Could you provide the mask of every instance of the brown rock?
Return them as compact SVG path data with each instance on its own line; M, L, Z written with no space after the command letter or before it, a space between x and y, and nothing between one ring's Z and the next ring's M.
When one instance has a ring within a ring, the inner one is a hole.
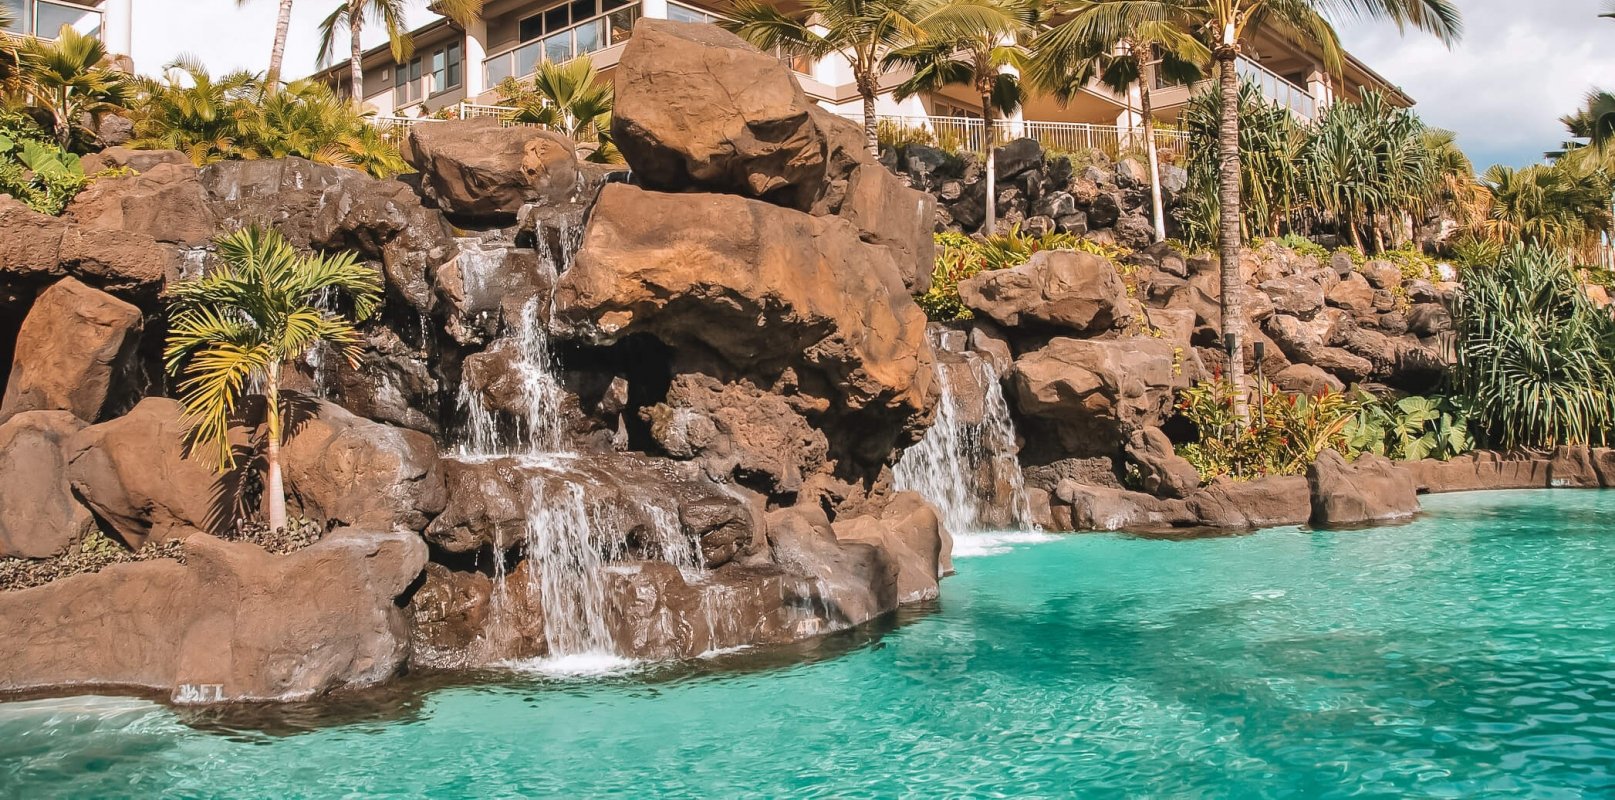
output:
M1187 499L1188 508L1201 524L1207 527L1226 529L1249 529L1304 524L1312 515L1311 498L1307 479L1300 476L1270 477L1247 481L1217 480Z
M68 439L86 424L66 411L31 411L17 414L0 426L0 558L47 558L62 553L81 539L91 522L89 511L73 497L66 473L67 455L64 451Z
M186 539L184 565L169 559L114 565L98 573L73 576L28 590L0 593L0 635L8 644L8 657L0 661L0 691L107 686L140 687L164 692L181 704L252 700L297 701L340 688L372 685L394 675L408 654L408 632L403 610L394 602L416 579L426 561L426 548L419 538L407 533L365 533L341 530L290 556L273 556L254 544L225 542L200 534Z
M1409 473L1386 458L1365 453L1349 465L1337 451L1324 450L1308 470L1307 478L1312 504L1311 522L1315 525L1352 525L1410 518L1418 511L1419 505L1413 479Z
M60 259L61 239L70 225L63 220L38 213L8 195L0 196L0 279L33 281L65 274Z
M894 495L878 514L839 519L832 526L837 542L865 542L881 548L896 565L897 603L902 604L936 599L939 593L938 580L951 569L951 542L948 531L943 528L934 509L917 494L904 492Z
M1283 391L1315 396L1344 390L1345 384L1337 378L1318 367L1308 364L1292 364L1274 375L1272 379L1274 384Z
M1016 406L1022 414L1045 425L1053 432L1064 452L1070 455L1103 455L1118 452L1132 431L1144 427L1157 427L1172 414L1174 392L1187 387L1200 370L1192 355L1179 352L1167 341L1146 337L1106 340L1053 339L1045 348L1024 355L1016 361L1011 377Z
M1170 439L1158 428L1150 427L1134 431L1129 440L1126 451L1129 458L1139 466L1143 489L1148 493L1160 496L1184 498L1200 487L1200 475L1191 463L1176 454Z
M618 64L612 136L639 181L648 188L672 191L700 191L734 193L808 211L823 195L827 163L826 135L809 112L813 105L791 74L774 56L763 54L734 35L710 25L641 18Z
M1324 290L1321 285L1307 277L1301 276L1292 276L1265 281L1260 285L1259 289L1270 298L1276 312L1302 318L1306 318L1324 306Z
M603 191L574 266L564 273L557 288L555 327L598 343L610 343L635 333L649 333L678 352L709 353L736 373L768 387L791 376L816 426L832 430L854 425L861 433L854 441L829 431L831 448L861 464L883 463L897 438L932 405L932 355L923 314L906 293L888 251L860 242L855 229L843 220L810 216L755 201L719 195L669 195L611 183Z
M959 294L966 306L1005 326L1049 329L1067 332L1097 332L1124 325L1131 321L1133 312L1123 283L1115 266L1108 259L1087 253L1067 251L1040 251L1025 264L1011 269L986 271L959 284Z
M767 535L774 561L788 573L808 578L821 586L822 612L833 627L847 627L868 621L897 607L899 566L883 546L865 541L840 541L820 511L799 506L769 513L767 519Z
M187 159L182 163L172 163L166 159L152 164L132 176L96 179L72 201L66 213L85 230L115 230L142 234L158 242L191 247L205 245L216 236L216 222L197 170ZM125 158L131 166L136 160ZM114 154L113 161L123 157ZM102 159L110 158L104 151Z
M135 295L142 299L155 295L170 274L178 275L179 256L174 247L161 243L144 233L79 226L67 228L62 238L60 256L63 264L75 276L104 290L126 296Z
M641 412L657 444L672 458L700 460L707 475L715 481L734 481L769 495L793 494L801 489L805 477L827 468L828 444L823 433L813 427L779 395L759 390L749 384L725 384L707 376L686 373L675 378L664 401Z
M183 408L177 401L152 397L143 400L128 414L77 432L68 442L69 461L68 476L75 494L130 547L137 549L150 540L180 538L195 530L215 532L227 529L233 520L234 489L231 476L221 476L201 460L184 456L188 427L182 418Z
M150 172L164 165L171 165L195 168L192 161L185 153L175 150L152 150L132 149L121 146L113 146L83 157L82 164L85 173L92 176L109 169L126 168L142 174Z
M411 165L423 174L422 189L446 214L476 220L513 220L524 204L532 203L558 204L570 201L579 188L579 170L572 142L559 134L531 126L505 127L497 118L478 119L418 125L411 129L408 153Z
M1066 529L1081 531L1152 530L1180 525L1192 520L1182 500L1163 500L1147 494L1116 488L1080 484L1073 481L1064 481L1055 491L1059 502L1054 515L1057 522L1067 522ZM1061 514L1060 507L1066 510Z
M132 369L143 318L136 307L67 277L40 294L21 327L3 401L0 405L0 422L26 410L67 410L90 423L116 411L126 398L128 374Z
M1374 301L1374 290L1363 276L1357 273L1351 273L1326 291L1326 300L1329 305L1343 309L1359 318L1370 318L1375 314Z
M305 413L311 415L297 422L283 447L282 456L288 493L306 516L330 524L374 530L390 530L398 527L415 532L424 529L429 519L442 511L447 501L436 445L429 435L360 418L333 404L316 400Z
M1415 484L1420 491L1434 493L1485 490L1547 488L1550 480L1549 459L1527 455L1512 455L1481 451L1458 456L1446 462L1430 459L1408 462L1404 465L1413 476Z

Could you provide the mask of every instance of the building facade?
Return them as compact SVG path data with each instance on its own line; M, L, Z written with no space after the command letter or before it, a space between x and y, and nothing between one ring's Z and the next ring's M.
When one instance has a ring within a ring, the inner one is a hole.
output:
M721 0L487 0L481 20L463 29L442 18L415 31L416 53L408 64L395 64L386 46L368 51L364 57L366 101L381 117L418 118L464 103L488 105L499 102L494 88L504 79L528 77L542 61L563 62L586 54L608 76L640 17L701 22L718 22L727 4ZM1239 71L1260 85L1266 96L1308 119L1339 97L1354 97L1369 89L1385 90L1396 104L1411 106L1412 99L1350 55L1340 76L1329 76L1321 57L1280 36L1258 38L1240 59ZM1003 135L1036 135L1066 149L1113 144L1141 124L1138 93L1117 94L1094 82L1064 107L1051 97L1031 96L1020 111L999 122ZM898 101L890 90L909 76L902 71L886 74L876 110L883 119L902 126L927 128L967 146L980 140L978 100L963 85ZM859 119L863 110L849 66L840 56L816 60L785 57L807 95L829 110ZM1195 86L1162 86L1152 93L1152 108L1161 123L1173 124L1193 94ZM345 91L348 66L345 61L320 74Z
M132 52L132 0L77 0L71 3L64 0L0 0L0 6L6 9L12 22L3 29L6 33L55 40L64 26L101 39L111 54L126 57Z

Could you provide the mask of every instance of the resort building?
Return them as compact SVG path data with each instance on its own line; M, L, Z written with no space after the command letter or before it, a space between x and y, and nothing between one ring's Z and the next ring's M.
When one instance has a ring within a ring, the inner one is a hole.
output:
M419 118L465 103L473 113L499 101L494 89L503 79L527 77L543 61L563 62L585 54L608 76L640 17L702 22L718 22L728 4L721 0L488 0L481 20L464 29L442 18L415 31L416 53L407 64L395 64L387 46L374 48L364 55L366 102L383 117ZM1331 77L1320 55L1277 35L1259 37L1240 59L1239 71L1259 84L1268 97L1308 119L1338 98L1352 98L1371 88L1384 91L1398 104L1412 106L1413 100L1357 59L1347 55L1341 75ZM1000 121L1000 137L1030 135L1070 149L1115 143L1120 132L1136 129L1140 121L1137 92L1122 96L1094 82L1064 108L1051 97L1033 96L1018 113ZM897 102L889 90L909 76L901 71L888 74L876 109L883 119L908 127L922 127L963 142L978 141L981 126L978 101L965 85ZM838 55L816 60L785 56L807 95L828 109L852 118L861 118L861 104L849 66ZM1158 120L1171 125L1191 98L1195 87L1162 85L1152 93L1152 105ZM345 61L319 74L340 89L347 89L349 69Z
M62 0L0 0L0 6L7 10L13 22L2 30L6 33L54 40L64 26L98 37L114 55L127 56L132 52L132 0L77 0L73 3Z

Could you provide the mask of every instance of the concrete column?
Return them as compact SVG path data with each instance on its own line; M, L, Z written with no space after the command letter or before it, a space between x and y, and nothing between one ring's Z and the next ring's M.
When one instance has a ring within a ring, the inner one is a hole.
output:
M1308 75L1306 89L1316 102L1314 113L1318 113L1334 103L1334 96L1332 83L1327 75L1321 70L1316 70Z
M1014 112L1004 115L1000 118L1004 125L1000 130L998 141L1002 143L1025 136L1025 120L1023 107L1017 107ZM1015 75L1018 79L1021 75L1016 68L1010 65L1005 65L1000 70L1000 74Z
M478 102L478 97L490 88L487 83L484 61L487 55L487 42L488 34L486 21L479 16L465 27L463 47L464 56L463 77L466 102Z
M643 0L641 9L643 17L655 19L668 19L668 8L666 0Z
M104 5L104 15L102 29L103 44L115 55L129 56L132 64L133 15L132 10L133 0L108 0Z

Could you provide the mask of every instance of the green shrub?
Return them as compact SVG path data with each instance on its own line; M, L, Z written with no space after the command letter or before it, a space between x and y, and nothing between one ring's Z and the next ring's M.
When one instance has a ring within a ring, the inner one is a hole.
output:
M1504 254L1495 266L1469 269L1454 309L1456 362L1452 373L1456 387L1471 408L1476 429L1492 444L1506 448L1546 448L1566 444L1606 444L1609 440L1615 413L1615 322L1583 293L1577 272L1565 256L1533 246L1518 245Z
M1051 233L1039 236L1022 233L1018 225L1008 233L983 239L975 239L959 233L947 232L935 234L936 250L931 287L927 292L915 295L915 299L930 319L937 321L969 320L973 315L963 304L958 293L959 283L983 271L1012 268L1027 262L1033 254L1045 250L1066 250L1091 253L1115 261L1127 255L1128 250L1112 245L1106 245L1065 233Z
M1300 475L1327 448L1351 456L1348 428L1373 398L1361 392L1327 392L1316 395L1288 394L1266 382L1259 382L1248 407L1248 421L1242 425L1235 412L1235 391L1231 384L1220 379L1200 383L1182 393L1178 412L1198 429L1200 441L1180 447L1178 453L1194 465L1205 482L1220 476L1244 481L1270 475Z
M1467 411L1456 398L1411 396L1394 401L1377 400L1365 406L1347 428L1348 447L1354 452L1369 452L1399 460L1416 460L1430 458L1446 460L1473 449Z
M1439 280L1439 261L1412 247L1402 249L1390 250L1381 254L1379 258L1396 265L1400 270L1405 280Z
M1323 246L1300 234L1291 233L1272 241L1281 246L1291 250L1299 255L1314 257L1321 261L1327 261L1331 253Z
M33 126L17 125L13 127L0 127L0 193L8 194L38 212L54 216L62 213L69 201L81 191L88 182L78 156L63 149Z

